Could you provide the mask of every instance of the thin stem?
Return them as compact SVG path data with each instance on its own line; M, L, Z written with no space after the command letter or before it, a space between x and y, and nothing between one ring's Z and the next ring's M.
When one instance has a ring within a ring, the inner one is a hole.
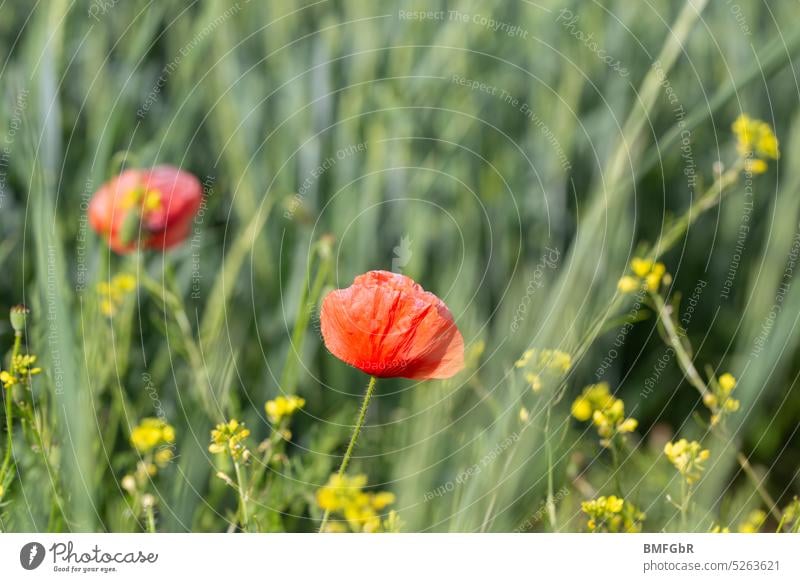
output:
M750 480L762 500L767 506L773 518L777 520L783 519L781 513L775 501L762 485L762 481L755 472L744 453L738 452L736 457L739 464L745 474Z
M672 248L692 224L705 212L720 203L728 188L736 183L743 165L743 160L738 160L732 167L716 179L714 183L692 204L687 212L669 226L662 234L646 255L653 260L658 260ZM579 360L588 349L596 337L603 333L603 329L610 317L624 301L626 296L617 293L608 308L589 328L583 336L576 349L574 359Z
M59 485L58 476L50 460L48 448L45 443L42 426L32 408L28 408L27 413L28 421L36 438L36 442L41 452L44 465L53 487L53 497L51 501L51 514L49 520L52 526L57 513L63 521L67 520L66 515L63 508L64 504ZM54 530L50 527L48 527L49 532Z
M650 295L654 302L664 329L668 337L669 342L675 351L678 361L688 380L700 393L703 397L708 392L708 388L693 363L683 343L681 336L678 332L667 307L662 297L657 292Z
M671 225L661 236L648 255L651 259L656 260L668 252L694 222L707 211L720 203L727 189L737 182L743 166L743 160L738 160L731 168L717 178L713 184L690 206L689 210Z
M625 497L621 481L621 468L619 456L619 452L617 448L617 438L615 434L611 439L609 446L611 452L614 475L614 482L620 497Z
M687 482L685 478L681 478L681 491L682 495L681 506L681 531L686 532L688 516L688 510L691 494L691 486Z
M155 519L154 514L153 507L149 505L146 509L146 513L148 529L149 533L156 533Z
M667 306L659 294L653 293L652 297L657 309L669 342L675 351L680 365L690 383L695 386L703 397L709 392L708 387L696 369L687 351L670 315L667 311ZM774 500L764 488L761 481L750 464L746 456L738 451L736 458L739 465L752 484L764 503L768 506L770 512L775 520L780 520L781 515ZM723 429L712 427L712 431L727 440L729 437Z
M344 474L350 461L352 454L364 423L369 403L374 392L376 383L376 377L372 376L370 380L364 396L356 423L349 444L347 448L337 475L340 479ZM323 516L319 531L323 532L330 516L330 510L327 508Z
M558 531L557 516L556 508L554 498L554 475L553 456L550 431L551 405L548 401L545 422L545 439L547 462L547 496L546 505L552 532Z
M4 481L8 470L10 466L13 452L13 423L12 394L13 386L10 386L4 390L7 434L7 439L6 450L2 466L0 469L0 486ZM14 360L20 352L22 336L22 332L16 331L12 355L11 365L13 373Z
M240 504L242 530L246 530L249 520L247 505L247 493L244 484L243 476L238 462L234 461L234 465L238 488Z

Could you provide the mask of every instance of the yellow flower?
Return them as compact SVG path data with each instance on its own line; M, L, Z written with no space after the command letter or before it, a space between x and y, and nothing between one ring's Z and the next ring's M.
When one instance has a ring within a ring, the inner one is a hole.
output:
M650 272L645 278L645 284L649 292L656 292L659 288L666 271L664 263L655 263Z
M599 497L593 500L582 502L581 509L588 517L587 526L590 532L621 533L635 533L640 531L645 515L632 504L617 496L612 495Z
M753 174L762 174L766 172L768 168L767 164L764 160L758 159L746 159L744 163L744 167L746 172Z
M132 274L122 273L113 277L110 282L102 281L97 284L97 290L99 297L99 307L102 314L110 317L116 314L127 296L136 289L136 279Z
M392 504L395 502L395 495L390 492L379 492L374 494L370 500L372 506L375 510L379 511Z
M711 382L710 389L703 397L703 402L712 411L711 422L712 426L715 426L721 422L726 414L738 411L740 407L740 402L731 395L736 386L737 382L734 376L729 373L724 373L715 382Z
M595 410L603 409L612 404L614 399L609 392L609 387L606 382L586 386L581 395L573 402L572 409L572 413L575 418L580 421L586 421L591 418Z
M145 418L132 430L130 439L132 444L140 453L145 454L162 445L172 444L175 439L175 435L174 428L161 419L155 418Z
M520 359L515 362L515 367L520 368L525 367L533 356L535 351L531 349L527 349L523 354Z
M523 369L524 380L534 393L539 393L546 387L556 386L572 367L572 357L566 352L555 349L527 349L515 363L515 367Z
M519 418L520 422L525 423L529 421L530 415L528 409L523 406L523 407L520 408L519 413Z
M700 478L705 469L704 463L710 456L710 451L702 448L699 442L695 441L690 442L685 439L681 439L676 442L668 442L664 448L664 452L667 458L684 478L688 484L692 484Z
M725 412L735 412L739 410L740 406L740 401L736 399L730 398L725 401L724 408Z
M767 518L767 514L762 509L755 509L750 512L746 518L738 527L738 533L758 533L765 522Z
M273 400L267 401L265 405L265 409L270 421L276 424L285 418L289 417L305 405L305 399L295 396L283 397L285 396L278 396Z
M163 467L167 465L171 461L173 457L173 453L171 449L167 448L162 448L155 453L154 458L155 462L159 467Z
M399 521L395 512L390 512L389 517L386 521L382 522L379 512L395 502L395 495L390 492L379 492L375 493L362 491L367 483L366 475L340 476L335 474L330 476L327 483L316 492L317 505L324 510L337 513L345 519L351 532L361 532L398 531ZM338 525L326 531L344 531L344 526Z
M2 382L5 389L9 389L13 387L17 383L17 379L7 371L0 371L0 382Z
M211 453L219 453L228 452L234 461L247 461L250 455L249 451L244 443L245 439L250 435L250 431L244 425L235 419L231 419L229 422L218 424L215 429L211 431L211 443L208 449Z
M718 382L720 388L724 393L729 394L735 387L737 382L734 376L729 373L726 373L719 377Z
M712 526L712 527L709 531L709 533L730 533L730 529L728 527L724 527L718 524L716 524Z
M592 417L593 411L592 405L588 399L583 397L579 397L572 403L571 412L573 417L580 421L584 422L588 420Z
M546 368L562 373L562 374L568 372L572 366L572 361L571 357L568 353L558 350L542 350L540 353L540 364Z
M537 374L531 373L526 374L526 380L530 385L533 392L536 393L540 392L542 388L542 384L541 377Z
M571 355L561 350L551 349L527 349L515 363L515 367L525 369L525 380L530 386L534 393L539 393L545 385L558 382L572 367L572 360Z
M633 292L639 289L643 282L646 289L653 293L658 291L663 280L665 281L666 269L664 264L650 259L645 259L637 257L631 260L630 267L635 277L625 275L618 283L618 289L623 293L628 293Z
M9 389L20 383L29 383L32 376L40 374L42 370L38 367L33 367L37 360L36 355L30 355L18 354L12 358L10 370L6 371L0 371L0 381L5 389Z
M790 532L796 532L800 531L800 499L796 496L794 496L792 501L783 509L781 519L777 531L779 532L788 530Z
M603 446L609 446L615 435L633 432L639 424L634 418L625 418L624 402L610 394L608 383L603 383L587 386L572 404L571 411L573 417L580 421L586 421L590 419L597 428Z
M624 294L636 292L640 287L640 283L638 279L634 277L626 275L619 279L617 287L619 291Z
M771 127L766 122L754 119L745 114L741 114L733 123L732 129L737 139L737 150L743 158L761 158L778 159L780 154L778 141Z
M634 258L631 262L631 269L636 276L640 278L644 278L649 274L652 269L653 265L653 261L648 259Z

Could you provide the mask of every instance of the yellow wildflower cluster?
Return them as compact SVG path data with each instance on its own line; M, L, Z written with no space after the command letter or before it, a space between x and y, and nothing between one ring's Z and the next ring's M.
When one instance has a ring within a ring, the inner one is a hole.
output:
M710 451L702 448L699 442L695 441L690 442L685 439L681 439L676 442L669 442L665 445L664 450L665 455L683 477L687 483L692 484L700 478L705 468L704 463L710 456Z
M97 284L97 290L99 297L99 306L102 314L109 317L115 315L127 296L136 289L136 278L132 275L123 273L113 277L110 282L104 281Z
M745 170L755 174L759 174L767 171L767 164L764 158L773 159L778 159L780 154L778 140L771 128L766 122L752 118L742 113L733 123L732 128L737 140L737 151L745 161Z
M573 417L582 422L591 420L597 428L603 446L609 447L615 435L633 432L638 427L638 422L632 418L625 418L624 402L611 394L607 383L604 382L587 386L572 404L571 411Z
M390 511L386 520L382 521L379 513L395 501L395 496L390 492L366 492L362 490L367 485L367 477L363 474L351 476L334 474L329 477L328 483L317 491L316 497L319 507L324 510L339 514L344 517L347 525L352 532L365 532L372 533L384 531L399 531L399 524L396 512ZM333 522L328 524L326 531L331 532L343 532L347 530L342 522Z
M0 371L0 381L5 389L10 389L18 384L30 382L31 376L40 374L42 369L34 366L37 360L36 355L24 355L18 354L12 358L10 370Z
M145 418L131 431L131 443L140 453L145 454L162 445L169 445L175 442L175 432L174 428L163 420L158 418Z
M525 380L534 392L540 392L545 382L548 378L559 379L572 368L572 359L569 354L560 350L550 349L539 350L535 349L530 349L525 351L520 359L515 362L515 368L525 369Z
M710 528L709 533L730 533L730 529L727 527L722 526L719 524L715 524Z
M265 407L266 413L272 423L278 424L284 419L290 417L299 409L305 405L305 399L295 396L279 396L274 399L266 402Z
M228 423L222 423L217 425L215 429L211 431L211 443L208 450L212 453L218 453L229 452L234 461L248 460L250 453L243 441L250 435L250 431L241 423L235 419L231 419Z
M173 456L172 446L175 441L175 431L173 426L158 418L144 418L133 430L131 434L131 443L139 453L146 455L158 448L154 453L152 459L158 467L164 467L172 460ZM150 456L144 461L146 472L151 476L155 475L156 467L152 465Z
M154 418L144 418L131 432L130 443L143 457L138 461L134 472L123 477L120 483L124 490L138 498L139 494L146 490L148 484L153 477L157 475L159 468L164 468L174 458L173 450L175 439L175 428L162 419Z
M762 509L755 509L750 512L742 523L738 527L738 533L758 533L766 521L767 515Z
M715 426L724 418L725 414L732 413L738 411L740 407L740 401L730 396L736 386L737 382L734 376L729 373L725 373L718 378L710 383L710 390L704 395L703 399L704 403L712 412L711 421L711 425Z
M627 275L622 277L618 283L618 290L622 293L626 294L636 292L643 288L652 293L658 292L662 282L670 276L666 274L666 269L664 264L650 259L633 258L630 265L633 275Z
M642 522L645 518L645 514L638 510L634 505L620 497L612 495L607 497L603 496L593 500L581 502L582 511L588 515L587 529L591 532L614 533L636 533L641 531Z

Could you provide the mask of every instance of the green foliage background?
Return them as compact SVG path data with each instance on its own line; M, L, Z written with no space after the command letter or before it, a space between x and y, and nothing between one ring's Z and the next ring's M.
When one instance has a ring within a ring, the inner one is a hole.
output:
M591 430L568 419L568 405L613 349L615 356L603 376L641 424L621 471L626 489L648 515L646 530L676 529L674 510L662 501L678 484L660 452L665 434L700 435L692 414L702 406L673 360L666 365L652 394L642 397L642 386L665 351L652 318L639 323L618 347L611 327L581 350L594 321L610 307L617 281L641 243L654 243L668 217L684 213L695 195L683 170L694 166L699 188L713 180L713 164L734 157L730 125L741 111L769 121L781 141L782 157L752 183L754 207L743 249L736 250L745 204L742 185L718 207L700 217L664 259L674 278L671 295L689 297L699 280L707 282L688 329L698 365L736 374L741 405L730 443L715 443L690 527L705 532L712 522L735 523L760 502L734 461L737 449L749 457L773 497L783 505L799 492L797 324L800 288L791 282L761 355L751 353L777 297L798 222L797 26L795 2L709 2L702 14L678 1L530 2L222 2L7 2L0 5L0 127L3 134L0 307L25 302L33 309L26 342L46 368L32 394L52 429L56 475L45 472L40 453L16 438L18 478L1 510L3 530L138 530L128 515L119 480L137 459L128 443L130 428L160 405L178 432L178 459L155 481L161 531L225 531L236 500L207 449L209 430L225 417L244 419L258 442L270 433L263 402L282 393L298 393L308 404L294 419L287 459L257 502L260 530L313 531L320 515L313 494L336 468L367 378L326 353L318 331L318 291L348 285L355 275L371 269L392 269L403 237L411 242L401 270L447 301L473 355L480 341L486 348L461 375L448 382L381 381L352 467L378 488L392 491L407 531L511 531L540 511L547 489L547 450L553 459L562 530L581 530L579 475L601 494L612 482L610 465ZM158 164L176 164L203 179L207 194L190 242L165 256L117 257L87 228L86 206L93 191L122 167ZM512 364L530 346L581 354L547 431L543 410ZM151 278L111 321L98 312L95 284L122 270ZM519 431L518 411L524 404L536 418L512 449L501 444ZM411 10L443 10L442 19L421 21L401 15ZM598 57L593 43L626 67L624 76ZM549 248L559 252L556 267L540 267ZM739 263L728 297L722 293L734 260ZM691 135L689 159L680 148L684 129ZM2 323L0 341L10 347L12 330ZM519 329L511 330L520 305L526 305ZM492 29L489 18L519 29ZM333 236L332 257L319 244ZM64 512L52 510L60 488ZM537 517L530 530L551 529ZM477 462L480 472L458 479ZM430 495L449 482L454 491ZM579 17L571 26L562 8ZM496 460L481 461L500 445Z

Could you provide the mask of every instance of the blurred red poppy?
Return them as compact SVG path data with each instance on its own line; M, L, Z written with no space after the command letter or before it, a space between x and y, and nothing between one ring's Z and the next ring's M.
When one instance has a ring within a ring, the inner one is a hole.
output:
M464 367L464 348L463 339L446 305L435 295L425 291L408 276L384 271L371 271L357 277L349 288L331 291L323 300L321 312L321 329L326 347L337 357L346 363L376 377L401 377L420 380L450 378Z
M93 229L106 239L112 250L122 254L135 250L138 245L151 249L166 249L181 243L190 233L192 220L200 206L202 198L202 185L195 176L171 166L158 166L150 169L132 169L124 171L103 185L94 195L89 206L89 220Z

